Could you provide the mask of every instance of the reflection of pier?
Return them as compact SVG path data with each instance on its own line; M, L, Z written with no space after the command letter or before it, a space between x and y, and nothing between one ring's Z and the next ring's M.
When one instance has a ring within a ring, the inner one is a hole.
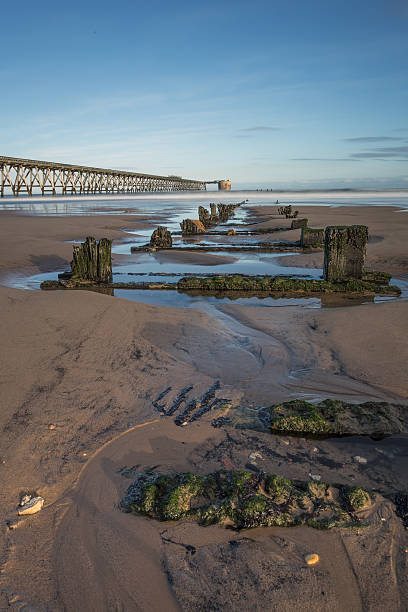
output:
M61 194L131 193L142 192L161 192L206 190L206 183L217 183L220 189L226 189L220 185L225 181L205 181L186 179L176 176L158 176L118 170L105 169L43 161L31 160L0 156L0 196L3 197L7 192L11 192L14 196L24 193L30 196L36 193L43 195L50 193L54 195Z

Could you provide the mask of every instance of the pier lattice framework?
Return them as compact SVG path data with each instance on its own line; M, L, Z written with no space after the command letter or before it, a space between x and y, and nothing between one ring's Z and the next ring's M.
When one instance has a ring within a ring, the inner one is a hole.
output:
M0 156L0 196L3 198L8 188L15 197L24 192L29 196L38 191L43 195L50 193L54 195L76 194L119 193L188 191L206 190L206 184L218 181L203 181L171 176L160 176L117 170L106 169L68 164Z

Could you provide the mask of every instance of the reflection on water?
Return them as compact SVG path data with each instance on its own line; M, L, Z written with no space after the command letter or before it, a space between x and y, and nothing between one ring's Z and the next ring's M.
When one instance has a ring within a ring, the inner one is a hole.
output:
M135 281L138 274L146 272L155 273L169 273L181 275L198 273L205 274L217 273L222 274L227 273L257 275L295 275L310 278L319 278L322 273L321 269L309 269L298 267L287 267L280 264L280 259L288 255L294 255L294 253L277 254L273 253L263 253L248 251L241 252L237 251L232 253L211 252L207 255L222 256L219 260L215 259L211 265L206 264L205 259L196 264L175 262L169 261L153 253L141 253L134 256L134 263L119 266L114 269L115 282L129 282L128 274L132 274L131 280Z
M232 301L236 304L248 306L280 307L289 306L302 306L312 308L320 308L321 302L319 298L278 298L260 294L249 297L243 293L237 292L207 292L203 295L195 291L185 292L172 291L138 290L130 290L114 289L114 296L147 304L162 306L169 306L181 308L194 308L208 312L209 304L214 306L224 303L228 303Z
M253 206L272 205L279 199L280 204L306 205L357 206L367 205L374 206L393 206L408 210L408 191L403 189L394 191L346 192L272 192L268 193L252 191L218 192L214 191L191 193L151 194L94 195L52 196L43 197L37 196L30 197L22 196L16 198L9 196L0 199L0 210L17 211L35 215L58 215L67 216L74 215L111 214L158 213L162 215L171 215L177 212L184 217L195 213L193 218L197 218L197 205L213 202L233 203L248 199Z

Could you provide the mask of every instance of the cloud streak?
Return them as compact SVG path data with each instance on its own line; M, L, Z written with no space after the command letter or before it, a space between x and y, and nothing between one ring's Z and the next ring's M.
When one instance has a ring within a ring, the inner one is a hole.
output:
M241 131L248 132L266 132L275 131L279 131L283 128L278 127L266 126L252 126L250 127L244 128L243 127Z
M331 162L352 162L359 161L358 159L348 158L318 158L307 157L303 158L291 158L290 161L312 161Z
M383 160L387 159L397 161L404 161L408 160L408 145L403 146L393 147L379 147L375 148L370 151L365 151L357 153L353 153L350 158L359 159L376 159Z
M344 138L343 140L347 142L362 143L375 143L379 142L400 141L405 139L402 137L380 136L368 136L366 137L360 137Z

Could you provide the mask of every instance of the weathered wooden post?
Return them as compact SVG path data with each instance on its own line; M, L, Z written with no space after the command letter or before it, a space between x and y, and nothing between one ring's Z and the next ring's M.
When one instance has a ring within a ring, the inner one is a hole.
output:
M324 246L324 239L325 231L326 230L322 229L303 227L301 231L301 248L309 247L316 248Z
M97 272L98 282L105 283L112 282L112 264L111 253L112 241L106 238L101 238L98 245L98 261Z
M348 278L360 279L362 278L366 254L366 248L368 237L368 230L367 226L361 225L355 225L351 226L330 226L325 228L324 267L324 279L328 281L341 281Z
M73 245L73 259L71 263L72 280L86 280L86 281L107 283L112 281L112 270L111 251L112 241L106 238L102 238L98 243L94 237L87 237L85 242L79 245Z
M162 226L158 226L153 232L151 236L150 243L150 247L155 248L160 248L167 249L172 247L172 239L170 231L166 227Z
M205 228L200 220L184 219L180 224L182 234L187 235L203 233L205 232Z
M202 206L199 206L198 210L199 220L201 221L205 228L206 228L210 227L212 223L211 222L210 214L208 210Z
M306 218L296 218L298 219L294 219L291 223L291 229L295 229L306 228L308 223L308 219Z
M217 212L217 207L215 203L210 203L211 214L210 215L210 220L212 224L218 223L219 220Z

